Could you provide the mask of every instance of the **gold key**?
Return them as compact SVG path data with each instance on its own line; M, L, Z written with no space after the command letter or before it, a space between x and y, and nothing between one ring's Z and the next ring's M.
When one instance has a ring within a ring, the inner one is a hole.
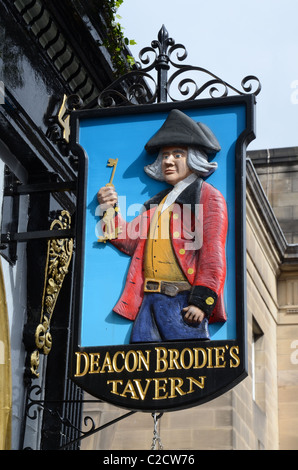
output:
M99 237L97 242L102 242L106 243L107 240L117 239L119 232L120 234L123 228L119 227L115 228L115 213L119 211L117 206L106 210L103 217L103 221L105 228L104 235ZM107 167L113 167L113 168L110 180L105 186L113 186L113 180L118 161L118 158L114 159L115 158L110 158L107 163Z
M113 167L113 169L111 177L109 183L106 184L106 186L113 186L113 184L112 184L115 172L118 162L118 158L115 159L111 158L108 161L107 166L109 167Z

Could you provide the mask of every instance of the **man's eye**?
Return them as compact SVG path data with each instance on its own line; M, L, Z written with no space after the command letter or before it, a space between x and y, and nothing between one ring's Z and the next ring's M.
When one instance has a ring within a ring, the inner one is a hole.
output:
M175 153L175 158L177 158L177 159L182 157L182 154L178 154L180 153L176 154Z

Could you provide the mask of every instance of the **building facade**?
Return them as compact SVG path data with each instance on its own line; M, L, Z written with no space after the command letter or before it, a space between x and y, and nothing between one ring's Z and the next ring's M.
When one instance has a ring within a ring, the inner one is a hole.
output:
M70 154L65 144L67 137L67 108L62 107L64 96L76 95L84 105L90 106L97 97L116 77L119 71L113 61L113 55L105 45L111 38L111 2L73 1L54 2L45 0L2 0L0 4L0 74L1 88L0 125L1 253L1 309L0 368L1 447L17 449L30 448L58 448L75 430L64 429L63 424L70 413L76 416L74 426L80 426L80 407L81 393L67 379L67 347L69 339L72 266L71 260L61 289L52 284L46 270L49 230L56 219L55 228L60 229L59 223L69 223L71 229L75 215L77 170L75 157ZM34 339L36 333L42 346L52 350L50 355L39 354ZM45 292L49 293L48 301L55 302L55 316L49 309L51 304L45 305ZM31 412L30 406L32 394L41 403ZM121 64L126 64L126 52L118 54ZM64 214L71 216L68 222L61 218ZM51 404L45 410L44 401Z
M49 230L68 229L66 241L72 240L76 208L77 159L67 148L67 108L63 107L63 96L77 95L86 107L92 107L99 94L113 82L119 73L111 50L106 47L111 16L93 1L0 0L0 100L0 205L1 209L0 336L0 449L58 449L73 441L70 449L150 449L153 435L153 421L150 413L135 413L123 419L124 411L89 397L67 379L69 333L71 326L71 311L74 250L70 244L60 245L67 268L58 291L48 275L47 264L49 244L49 240L61 240L59 235L49 236ZM165 413L157 423L164 449L265 449L297 449L298 391L298 200L297 196L298 150L294 148L247 152L247 207L246 226L247 248L247 324L249 375L244 381L222 396L201 406L177 412ZM105 426L85 440L79 431L88 429L88 417L92 417L96 426ZM36 336L41 350L36 350ZM56 251L51 244L51 255ZM52 311L50 301L56 305Z

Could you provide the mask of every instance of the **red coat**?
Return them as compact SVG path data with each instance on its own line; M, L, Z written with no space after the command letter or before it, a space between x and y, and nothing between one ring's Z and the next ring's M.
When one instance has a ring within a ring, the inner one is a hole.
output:
M226 203L220 192L209 184L198 179L182 192L176 201L170 221L170 231L173 249L182 270L192 288L189 300L189 304L197 305L208 314L210 323L226 320L223 295L223 291L226 273L225 246L228 221ZM118 239L110 241L115 247L132 257L123 293L113 310L117 313L131 320L135 319L141 306L144 294L143 258L148 231L152 217L159 203L169 190L161 192L145 204L147 210L127 224L119 214L116 219L116 226L122 226L122 232ZM186 232L194 229L195 225L200 226L194 204L203 204L203 242L200 249L192 250L184 249L190 242ZM191 223L192 227L184 220L189 221L189 217L181 217L181 206L192 208ZM204 304L208 309L201 308Z

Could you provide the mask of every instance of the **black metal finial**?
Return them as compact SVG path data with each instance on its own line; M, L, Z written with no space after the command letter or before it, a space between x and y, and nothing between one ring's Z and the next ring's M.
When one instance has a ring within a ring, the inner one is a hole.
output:
M158 61L165 59L168 61L167 51L169 47L175 44L175 41L171 38L169 38L169 35L167 30L163 24L158 34L158 40L153 40L151 44L152 47L159 50L159 54Z
M170 67L169 64L170 59L168 53L169 47L174 45L175 41L171 38L169 38L168 32L164 25L163 25L158 34L158 40L154 40L151 44L153 48L159 50L159 54L155 62L155 69L157 70L158 80L157 82L158 86L157 91L158 95L157 98L158 102L167 102L167 83L168 71Z

